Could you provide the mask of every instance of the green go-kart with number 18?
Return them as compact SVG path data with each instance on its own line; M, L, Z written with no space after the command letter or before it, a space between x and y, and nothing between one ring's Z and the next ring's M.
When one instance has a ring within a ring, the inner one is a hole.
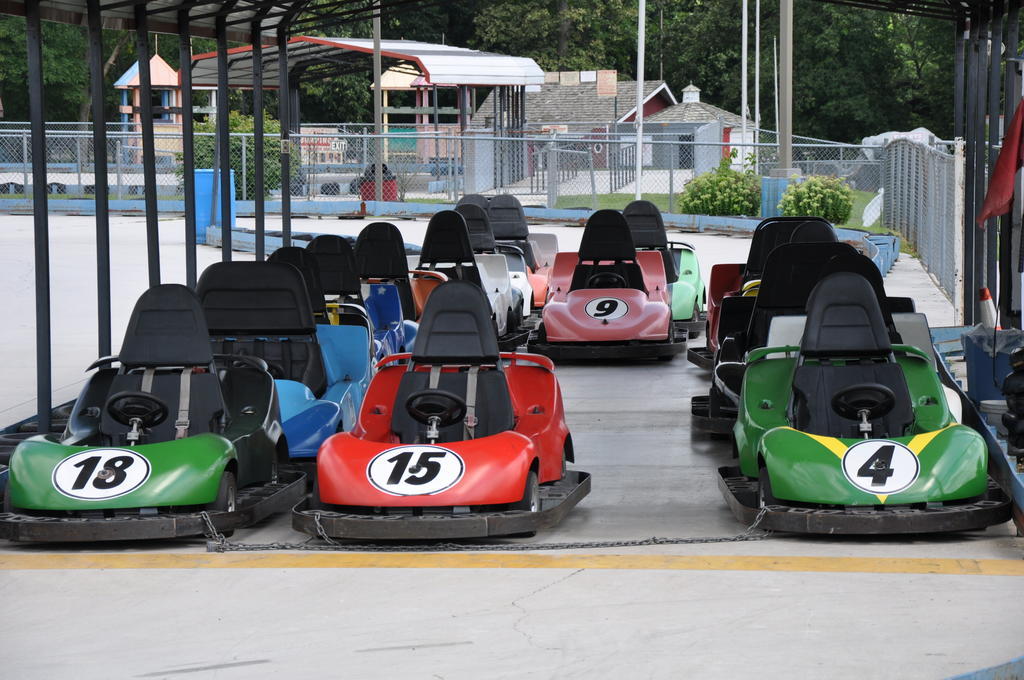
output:
M213 355L203 311L194 293L183 285L163 284L145 291L134 308L119 355L98 360L70 415L66 432L59 439L51 435L36 436L20 443L12 454L0 521L0 537L23 541L98 541L166 538L227 532L293 506L306 491L304 474L277 470L277 463L287 460L288 449L282 432L275 382L261 358L238 355Z
M898 329L887 327L876 291L864 277L852 272L836 272L822 279L812 291L797 341L756 349L747 354L738 418L733 430L740 467L720 468L720 486L737 518L749 524L760 514L760 528L807 533L882 534L938 532L977 529L1008 520L1010 511L1008 499L988 477L989 449L980 431L958 422L960 392L943 386L936 369L923 315L909 315ZM793 334L793 316L774 320L787 324Z

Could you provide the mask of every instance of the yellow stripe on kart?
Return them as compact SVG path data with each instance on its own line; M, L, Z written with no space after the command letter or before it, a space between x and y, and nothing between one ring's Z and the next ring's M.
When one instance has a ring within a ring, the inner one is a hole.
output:
M925 447L939 434L955 426L955 422L939 430L924 433L916 435L908 442L907 446L915 455L919 456Z
M848 447L838 438L816 435L801 431L791 427L781 427L781 429L797 432L806 436L817 442L841 459L843 458Z

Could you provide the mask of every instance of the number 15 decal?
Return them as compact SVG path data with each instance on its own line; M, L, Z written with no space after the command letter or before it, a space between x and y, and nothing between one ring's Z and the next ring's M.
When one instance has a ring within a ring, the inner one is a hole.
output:
M463 460L453 451L442 447L430 445L411 445L389 449L379 454L372 459L367 468L367 477L376 488L389 494L402 496L435 494L450 488L461 479L465 468Z
M617 319L625 315L628 311L628 304L623 300L611 297L596 298L588 302L585 307L585 312L593 318L605 320L612 320Z

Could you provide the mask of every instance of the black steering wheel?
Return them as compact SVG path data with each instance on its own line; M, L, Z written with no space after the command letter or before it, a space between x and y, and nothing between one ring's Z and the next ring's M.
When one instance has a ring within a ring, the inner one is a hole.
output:
M628 288L627 280L620 274L613 272L599 272L590 276L586 282L586 288Z
M834 395L831 401L832 409L842 417L853 420L859 420L862 411L866 411L869 419L874 419L885 415L890 412L895 405L895 395L892 389L882 384L876 383L863 383L845 387Z
M406 402L406 410L413 419L423 424L429 424L430 419L435 417L439 419L438 426L443 427L452 425L463 420L466 414L466 403L464 399L450 392L436 389L429 389L415 392L409 396Z
M168 414L168 406L164 401L152 394L143 392L124 391L112 395L107 401L105 407L108 413L120 424L130 426L133 419L140 419L142 427L150 428L164 421Z

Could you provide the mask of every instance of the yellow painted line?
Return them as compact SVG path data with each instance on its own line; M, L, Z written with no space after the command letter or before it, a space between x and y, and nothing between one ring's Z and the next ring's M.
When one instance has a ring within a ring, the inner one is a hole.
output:
M832 573L840 572L857 573L1024 576L1024 560L982 559L793 556L758 556L587 554L485 553L369 553L291 552L203 554L152 553L0 554L0 570L155 569L195 569L199 568L240 569L342 568L347 569L382 568L481 569L584 569L793 572Z

